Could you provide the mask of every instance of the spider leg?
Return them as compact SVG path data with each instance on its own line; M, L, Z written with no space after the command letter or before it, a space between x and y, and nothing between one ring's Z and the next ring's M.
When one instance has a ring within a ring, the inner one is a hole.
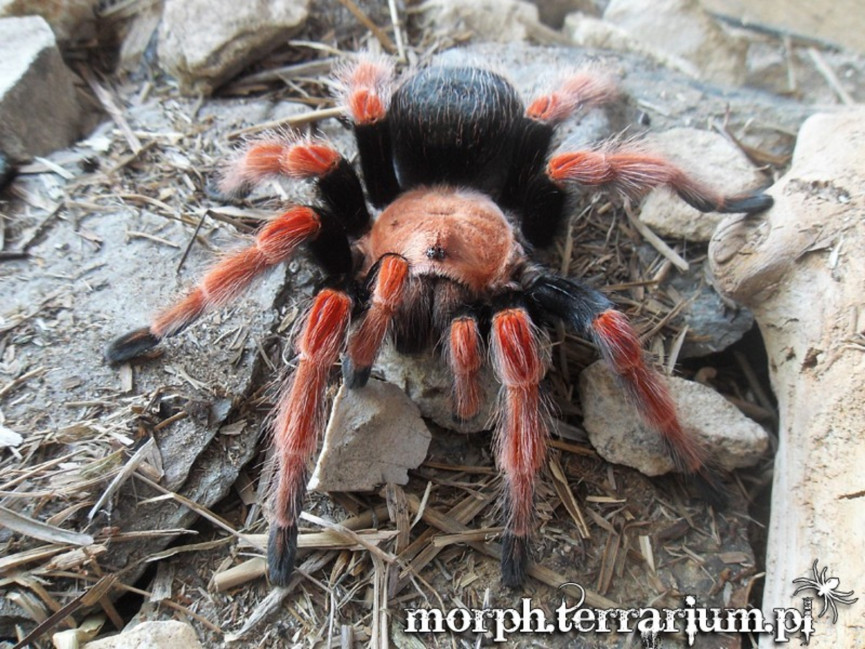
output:
M294 566L297 546L298 521L301 512L307 477L307 464L315 450L325 419L325 391L330 370L339 357L349 323L352 301L346 293L326 288L318 294L308 315L298 341L299 354L297 368L281 394L274 423L274 443L279 472L274 504L274 520L271 527L268 544L268 573L271 583L285 587Z
M610 152L582 150L556 154L549 161L545 171L553 182L560 184L572 183L588 186L606 186L631 197L638 197L659 186L667 186L678 194L684 201L703 212L714 211L728 213L754 213L770 208L773 202L772 197L758 191L731 197L726 197L688 175L677 166L662 158L641 153L622 151Z
M537 97L530 103L523 116L514 120L515 153L511 157L512 165L502 198L503 206L519 215L521 230L525 238L535 246L545 247L551 243L564 217L567 192L546 174L545 167L557 125L580 109L594 107L612 100L618 94L615 86L608 78L585 71L580 71L565 79L561 85L551 92Z
M483 364L482 340L477 320L474 316L459 316L451 322L447 335L447 345L445 355L454 379L453 393L454 417L461 421L468 421L478 414L482 401L482 390L479 379L479 373Z
M393 319L395 313L404 300L405 290L409 277L409 266L405 258L396 254L386 254L378 263L369 308L366 312L360 325L351 335L348 342L347 357L343 364L343 371L348 388L363 387L368 381L373 364Z
M154 346L163 338L177 333L190 324L210 307L227 303L245 291L256 277L289 257L300 243L318 235L322 228L321 215L310 207L295 206L266 224L259 233L252 245L224 258L204 276L201 282L176 304L157 315L152 324L148 327L133 331L115 340L106 351L106 358L112 362L122 362L141 354Z
M503 585L517 588L524 580L528 565L528 545L531 532L535 481L545 459L548 430L543 416L539 383L545 375L547 366L537 333L525 308L515 307L496 312L492 320L491 348L494 367L502 385L501 419L497 431L496 448L497 462L505 480L505 508L506 516L501 565Z
M387 114L393 87L394 66L386 59L361 58L343 70L339 75L344 86L343 103L352 119L363 174L371 203L379 209L393 201L400 191L393 164L390 125Z
M534 120L552 125L557 124L568 118L580 109L599 106L614 100L618 94L617 88L611 79L588 70L581 70L566 78L560 86L551 92L537 97L531 102L526 110L526 116Z
M718 479L706 465L705 451L694 437L686 432L679 421L675 404L661 375L645 363L640 341L625 315L614 309L612 304L603 294L582 284L560 277L544 275L534 281L527 291L529 301L539 312L538 317L551 314L563 320L576 332L589 335L595 342L603 357L626 389L645 423L662 436L679 470L694 477L710 501L720 506L724 499L724 490Z

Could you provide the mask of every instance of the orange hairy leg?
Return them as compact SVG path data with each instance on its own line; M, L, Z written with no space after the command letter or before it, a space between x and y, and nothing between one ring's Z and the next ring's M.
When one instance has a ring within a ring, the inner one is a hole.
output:
M528 565L528 545L532 527L534 484L546 457L547 426L543 415L539 384L546 372L546 364L537 335L525 309L513 308L499 312L493 317L491 346L494 366L503 387L502 409L496 442L497 462L505 478L505 531L503 536L502 581L508 588L522 585Z
M156 344L164 337L175 334L190 324L211 307L225 304L243 293L257 276L288 258L301 242L315 237L321 229L320 218L314 210L308 207L296 206L266 224L260 231L252 245L226 257L212 268L195 288L173 306L157 315L150 327L133 331L117 339L107 350L106 355L111 362L120 362L137 356Z
M688 175L675 165L662 158L638 153L590 151L575 151L557 154L550 159L547 165L547 175L556 183L572 182L583 185L594 186L604 185L631 197L638 197L659 186L668 186L685 201L702 212L714 211L730 213L741 212L752 213L766 209L772 205L772 197L758 193L725 197Z
M601 105L614 100L618 94L614 83L606 77L585 71L579 72L568 78L553 92L540 96L533 100L526 110L526 117L551 124L556 124L568 118L577 110Z
M338 358L343 345L350 318L352 302L346 294L326 288L318 294L307 317L298 342L298 365L280 398L274 424L274 443L279 472L274 501L274 517L270 532L268 546L268 574L271 582L280 586L286 586L294 566L297 546L297 524L301 512L307 477L307 464L313 454L324 423L325 393L330 370Z
M704 465L704 453L693 436L686 434L678 418L675 404L663 379L658 372L648 367L644 361L640 341L624 315L618 311L610 309L599 314L592 322L594 336L602 355L630 393L645 423L662 435L680 471L687 473L699 473Z
M389 254L381 258L376 275L375 285L371 294L370 306L357 330L351 335L348 343L347 358L343 368L348 387L362 387L368 380L371 369L395 313L403 301L407 282L409 277L409 264L402 256Z
M335 169L342 159L342 155L326 142L314 140L303 140L269 139L257 142L248 147L226 172L222 179L221 187L225 192L230 193L250 187L271 177L282 175L293 178L318 178L326 175Z
M481 338L477 322L473 317L461 317L452 321L448 334L447 358L454 380L453 398L454 402L454 415L458 420L465 421L470 420L478 414L483 399L479 379L479 373L483 363Z

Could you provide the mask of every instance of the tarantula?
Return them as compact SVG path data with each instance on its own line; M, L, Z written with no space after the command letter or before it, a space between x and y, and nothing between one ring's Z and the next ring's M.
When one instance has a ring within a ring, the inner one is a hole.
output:
M553 273L530 259L533 249L549 245L564 219L569 188L608 188L634 197L663 184L699 210L753 213L771 206L771 197L758 193L725 198L662 158L634 150L575 150L550 153L556 126L576 112L611 100L617 94L612 82L579 70L526 108L512 85L498 73L470 67L427 67L397 83L392 65L382 60L360 59L343 71L344 105L353 125L363 182L349 162L325 140L307 137L271 137L250 144L222 180L225 191L247 190L272 174L313 180L320 200L315 205L292 207L263 226L252 245L220 261L187 296L155 317L151 326L128 333L111 344L106 355L111 362L127 361L188 326L209 307L226 303L244 292L256 276L289 258L300 244L305 244L328 277L309 309L297 341L298 365L280 393L273 425L278 474L267 555L271 583L286 585L295 563L298 529L310 461L324 424L327 377L341 355L344 380L351 389L365 386L381 345L389 334L400 352L409 353L440 345L453 376L453 416L466 420L478 415L482 397L478 376L488 353L502 388L495 446L498 467L505 477L502 584L517 588L525 578L532 525L534 485L545 458L548 429L543 415L541 383L548 368L548 346L539 327L557 318L594 341L648 424L662 435L682 472L711 481L700 445L682 429L663 378L645 363L638 338L626 318L599 290Z

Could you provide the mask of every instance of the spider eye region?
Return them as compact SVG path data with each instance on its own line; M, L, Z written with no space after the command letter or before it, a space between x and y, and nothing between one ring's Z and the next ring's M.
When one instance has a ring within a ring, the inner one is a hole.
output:
M515 262L522 255L512 227L499 207L488 197L480 192L445 187L415 189L400 196L384 210L376 221L369 235L369 252L373 261L389 253L399 254L408 260L412 275L445 277L464 285L480 296L506 283Z

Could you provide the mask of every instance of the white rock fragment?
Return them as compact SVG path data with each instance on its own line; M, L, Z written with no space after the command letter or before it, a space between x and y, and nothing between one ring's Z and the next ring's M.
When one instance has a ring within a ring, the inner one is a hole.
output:
M64 45L68 45L89 40L96 36L97 27L96 8L100 4L99 0L0 0L0 17L41 16L50 26L58 41Z
M426 28L435 33L452 37L468 33L477 41L497 42L504 43L528 40L531 26L539 24L539 15L537 5L519 0L429 0L422 5L427 23Z
M454 380L448 367L438 354L428 353L413 355L401 355L390 345L385 345L380 353L374 369L390 383L400 387L419 408L422 415L444 428L466 433L478 432L492 428L492 417L496 400L499 390L499 384L488 364L481 371L481 383L483 395L483 404L478 415L469 421L458 421L454 419L452 392Z
M0 19L0 118L0 149L12 158L24 160L37 155L44 155L69 145L78 139L82 121L82 110L75 93L74 76L63 62L53 33L45 20L37 16Z
M208 94L245 67L291 37L305 23L308 13L309 0L254 0L247 2L235 2L203 0L166 0L159 31L158 48L160 65L179 80L182 91L189 94Z
M584 426L595 449L607 461L632 467L649 476L661 475L674 470L674 464L658 433L643 425L635 408L627 404L625 392L603 361L599 361L586 368L580 375L579 388L584 417ZM668 376L667 381L678 408L680 420L684 428L701 441L713 463L726 471L756 464L768 447L768 435L760 425L749 419L717 392L698 383Z
M717 22L704 11L696 0L611 0L604 14L604 20L618 26L653 49L664 51L671 55L688 61L697 67L703 79L724 84L739 85L744 81L746 70L747 41L729 35Z
M193 628L188 624L177 621L147 621L117 635L88 642L83 645L84 649L198 649L202 647Z
M722 195L732 196L758 189L766 185L766 179L751 163L742 150L718 133L692 128L676 128L665 132L649 134L640 144L646 151L660 155L679 166L689 175L699 180ZM658 188L649 193L642 205L640 219L661 235L697 242L709 242L717 225L727 216L719 213L703 213L686 203L668 188Z
M426 457L431 435L416 406L399 387L372 378L364 388L348 389L343 385L337 394L327 428L322 451L309 484L309 489L320 491L369 491L384 483L407 484L408 478L407 471L420 465Z

